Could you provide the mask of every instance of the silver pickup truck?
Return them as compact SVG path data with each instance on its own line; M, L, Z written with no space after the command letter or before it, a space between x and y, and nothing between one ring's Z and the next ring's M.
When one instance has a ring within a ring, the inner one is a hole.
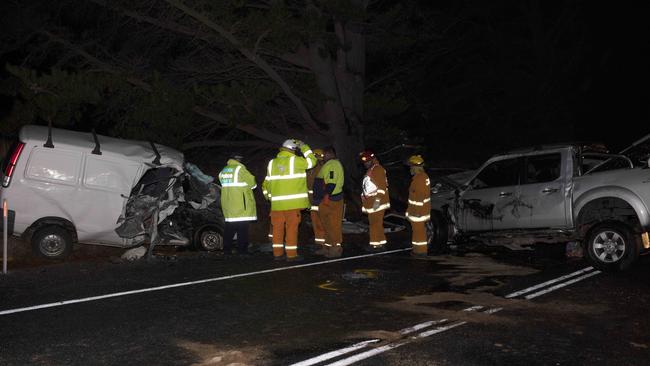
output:
M650 152L650 134L618 154L609 154L603 145L578 143L536 147L496 155L463 180L446 179L432 180L432 216L428 226L430 253L443 252L448 244L477 240L485 242L528 244L543 242L559 242L578 241L582 244L587 257L598 268L609 270L627 269L641 253L650 249L648 234L650 230L650 170L647 165Z

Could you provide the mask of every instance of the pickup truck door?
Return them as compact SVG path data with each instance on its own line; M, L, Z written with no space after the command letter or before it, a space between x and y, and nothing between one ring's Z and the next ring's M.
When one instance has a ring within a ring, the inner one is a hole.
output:
M548 228L564 228L568 226L567 217L567 205L572 199L565 195L567 182L567 177L571 176L570 170L565 169L571 165L567 159L570 155L568 150L554 152L525 156L524 161L524 169L521 183L518 210L517 214L519 223L519 228L523 229Z
M510 204L518 195L518 185L521 168L521 158L516 157L497 160L489 163L470 181L469 188L459 195L456 212L457 221L464 232L476 232L517 228L517 219L508 208Z

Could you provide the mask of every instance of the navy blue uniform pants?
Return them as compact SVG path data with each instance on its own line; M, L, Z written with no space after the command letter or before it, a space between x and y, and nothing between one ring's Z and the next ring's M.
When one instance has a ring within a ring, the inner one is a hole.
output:
M243 253L247 252L249 243L249 221L241 221L239 222L226 222L224 232L224 253L230 253L233 248L233 244L235 233L237 236L237 250L239 253Z

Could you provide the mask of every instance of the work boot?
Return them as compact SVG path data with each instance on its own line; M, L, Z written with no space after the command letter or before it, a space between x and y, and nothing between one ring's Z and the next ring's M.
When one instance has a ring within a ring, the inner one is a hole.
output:
M314 253L316 255L323 256L327 256L328 251L328 247L327 247L324 245L320 245L320 249L319 247Z
M386 250L385 245L381 245L375 246L372 245L368 245L364 247L364 250L368 253L375 253L382 252Z
M328 258L340 258L342 254L342 247L340 246L331 246L333 247L329 247L326 254L324 255Z
M292 257L287 257L286 260L288 262L300 262L304 260L303 256L299 255Z
M285 260L285 255L280 255L282 256L274 256L274 260L277 261L281 261Z

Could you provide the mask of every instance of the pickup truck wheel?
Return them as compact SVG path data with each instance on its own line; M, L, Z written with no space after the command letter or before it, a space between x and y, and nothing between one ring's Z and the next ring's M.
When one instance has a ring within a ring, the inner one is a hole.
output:
M221 233L215 228L211 227L206 227L198 232L195 237L194 245L196 249L207 251L214 251L223 249L223 237Z
M48 225L38 230L32 237L32 249L34 253L39 256L51 259L62 259L67 257L72 251L72 236L70 232L64 228L54 225Z
M448 249L447 245L448 233L448 225L446 220L440 212L436 211L431 211L431 218L426 224L426 228L428 243L428 255L436 255L445 253Z
M634 238L629 227L623 224L611 222L600 224L591 229L587 238L586 249L588 257L594 266L599 269L609 271L613 271L624 270L630 267L634 261L638 258L640 250L638 243Z

